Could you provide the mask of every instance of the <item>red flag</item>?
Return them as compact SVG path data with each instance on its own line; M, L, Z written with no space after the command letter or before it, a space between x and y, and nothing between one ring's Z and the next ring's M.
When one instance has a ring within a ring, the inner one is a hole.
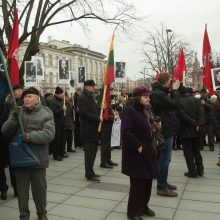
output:
M203 52L202 56L203 66L203 87L208 89L210 94L213 95L214 93L211 74L211 69L213 68L211 62L211 47L208 35L207 28L206 26L205 29L205 30L203 42Z
M186 73L187 69L186 66L184 53L182 48L180 55L176 66L172 74L172 79L176 79L179 80L179 81L184 83L183 80L184 82L184 77Z
M11 73L10 75L11 79L11 83L12 85L16 85L19 84L19 70L18 57L19 39L18 41L19 33L19 24L17 11L16 9L14 20L13 27L10 39L8 53L8 58L11 59Z

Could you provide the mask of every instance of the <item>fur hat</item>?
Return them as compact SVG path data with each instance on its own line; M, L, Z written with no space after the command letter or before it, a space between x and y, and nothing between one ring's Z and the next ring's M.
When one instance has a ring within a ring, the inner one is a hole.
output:
M96 86L95 82L93 81L95 80L87 80L84 82L84 86Z
M57 86L55 90L55 94L62 94L64 92L62 88L58 86Z
M133 93L133 97L138 96L149 96L150 94L150 89L147 88L143 86L138 87L134 88Z
M25 95L26 96L28 94L33 94L38 96L39 98L40 93L39 92L36 88L32 87L28 87L30 88L25 89L22 94L21 98L23 99Z

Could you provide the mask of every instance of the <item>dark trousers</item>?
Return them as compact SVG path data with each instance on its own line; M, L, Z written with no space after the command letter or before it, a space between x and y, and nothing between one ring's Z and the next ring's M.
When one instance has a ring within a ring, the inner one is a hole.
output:
M0 167L0 191L4 192L8 190L8 186L6 181L5 166L6 165L1 164ZM17 191L16 186L16 181L14 169L9 166L10 180L11 178L11 184L14 190Z
M152 179L139 179L130 177L130 189L128 202L127 211L127 215L131 217L140 216L142 216L145 210L147 209L151 194L152 186Z
M111 134L110 132L108 133L102 133L101 136L101 164L105 164L111 161L111 148L110 143L111 145L110 141L111 143Z
M23 168L19 169L16 169L15 171L17 183L18 197L18 202L20 214L20 220L29 220L30 216L29 206L28 205L30 184L33 198L37 211L37 215L42 215L47 213L46 206L46 191L47 187L46 178L46 169L44 168Z
M80 124L79 117L76 113L74 124L74 141L75 147L82 147L82 144L80 136Z
M188 169L189 172L193 174L199 173L203 173L204 171L203 162L202 157L200 151L200 139L198 138L188 138L182 140L183 145L183 149L184 155Z
M63 156L65 152L65 133L64 126L59 124L55 124L55 137L51 144L53 149L53 157Z
M67 147L67 151L68 151L72 150L73 138L73 130L71 129L65 129L65 136Z
M84 152L85 168L85 176L88 177L88 178L93 176L94 175L94 171L93 168L97 152L98 144L98 142L85 142L83 146L84 146Z
M211 124L205 124L205 125L202 131L202 138L203 142L205 142L206 134L208 137L208 145L209 147L213 147L214 145L214 131L213 124L209 123Z

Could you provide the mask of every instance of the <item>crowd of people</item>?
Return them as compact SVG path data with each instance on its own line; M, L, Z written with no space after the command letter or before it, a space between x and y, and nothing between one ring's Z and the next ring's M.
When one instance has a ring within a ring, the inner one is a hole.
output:
M84 151L85 177L88 181L99 183L102 177L93 170L98 147L100 144L101 154L100 167L104 169L112 169L119 164L112 161L111 154L111 139L112 127L115 120L121 120L121 144L117 148L122 149L122 173L130 177L130 189L127 210L127 215L130 220L142 220L142 215L155 216L154 211L149 208L148 204L150 199L153 179L157 179L157 195L177 198L177 187L168 182L169 165L171 161L172 150L182 149L188 170L183 175L192 178L202 177L204 173L203 159L200 152L207 144L211 152L215 150L215 145L220 139L220 89L215 90L215 95L210 95L206 89L199 91L183 86L178 80L174 82L168 73L161 73L156 81L152 83L152 88L147 88L143 86L136 87L131 94L127 93L125 88L121 88L120 94L111 89L108 113L108 118L104 118L101 113L100 91L96 91L96 83L92 80L85 81L83 89L77 87L73 96L66 94L61 86L56 87L54 94L48 93L42 95L39 90L33 87L23 88L19 85L12 87L17 105L13 103L12 95L7 94L1 106L0 125L1 130L0 135L0 183L1 199L6 201L8 186L6 180L5 168L9 167L11 182L14 192L14 196L18 198L18 202L21 220L26 220L30 218L30 212L28 208L29 192L30 184L39 220L47 220L46 199L46 170L49 160L48 154L52 154L54 160L60 162L68 158L70 153L77 153L76 149L81 147ZM40 165L36 168L30 167L13 167L10 163L10 154L9 147L11 142L19 142L20 137L21 142L27 144L39 160ZM19 119L24 128L24 132L20 130ZM220 158L216 165L220 166ZM97 128L101 125L101 131Z

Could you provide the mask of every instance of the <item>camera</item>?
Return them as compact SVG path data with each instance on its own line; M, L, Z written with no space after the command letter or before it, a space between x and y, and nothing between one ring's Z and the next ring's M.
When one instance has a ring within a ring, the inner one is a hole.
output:
M161 122L161 118L159 116L155 116L153 120L155 122L153 123L157 123Z

